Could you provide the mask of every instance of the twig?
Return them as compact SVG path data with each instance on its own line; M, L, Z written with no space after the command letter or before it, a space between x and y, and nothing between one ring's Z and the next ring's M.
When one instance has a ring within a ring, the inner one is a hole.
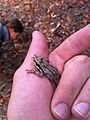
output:
M11 82L13 80L11 79L7 79L9 80L5 80L2 84L0 88L0 91L4 88L7 82Z

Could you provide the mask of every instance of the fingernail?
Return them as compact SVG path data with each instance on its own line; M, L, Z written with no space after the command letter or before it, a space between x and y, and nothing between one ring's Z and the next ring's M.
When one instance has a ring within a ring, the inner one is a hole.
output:
M80 102L82 103L77 104L74 108L75 111L81 116L85 118L89 116L88 115L90 111L90 104L84 102Z
M53 109L53 112L59 117L63 119L67 119L69 115L70 112L67 104L65 103L61 103L57 104Z

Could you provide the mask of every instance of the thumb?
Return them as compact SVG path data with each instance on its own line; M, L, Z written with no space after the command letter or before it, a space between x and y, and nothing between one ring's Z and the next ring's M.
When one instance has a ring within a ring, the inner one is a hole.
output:
M26 63L30 61L32 56L36 55L35 54L39 56L46 57L48 56L48 50L47 41L45 37L42 33L38 31L34 31L32 35L32 41L30 46L28 52L24 61L24 63Z
M16 75L17 76L23 77L24 74L25 76L26 74L26 69L33 69L32 57L35 55L44 57L45 58L49 57L48 56L48 48L47 41L45 37L42 33L38 31L34 31L32 35L32 41L29 48L28 52L23 63L18 69L15 73L14 77L14 79ZM23 73L23 75L21 74Z

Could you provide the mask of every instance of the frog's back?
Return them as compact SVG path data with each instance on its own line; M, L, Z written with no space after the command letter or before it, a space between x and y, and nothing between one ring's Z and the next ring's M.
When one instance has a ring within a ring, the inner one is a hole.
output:
M42 68L43 72L47 78L52 82L50 83L54 83L56 87L58 84L60 79L60 75L57 69L50 65L47 67L45 66Z

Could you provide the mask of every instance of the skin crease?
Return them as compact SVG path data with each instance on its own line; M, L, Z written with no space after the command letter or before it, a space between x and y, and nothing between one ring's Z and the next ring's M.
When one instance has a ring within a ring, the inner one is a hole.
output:
M90 47L90 25L87 26L76 33L74 34L69 38L49 55L49 62L55 66L59 71L62 75L60 82L55 92L55 94L53 88L48 80L45 76L41 78L33 74L27 74L25 70L28 69L33 68L32 57L35 54L39 56L44 56L42 57L48 58L48 50L47 43L45 38L41 33L37 31L33 33L33 39L26 57L23 63L20 67L16 72L13 79L13 86L11 96L9 103L7 115L8 116L8 120L37 120L56 120L52 115L52 114L56 116L54 117L58 117L57 115L53 113L53 107L58 103L61 101L67 102L67 103L70 107L72 113L67 120L79 120L83 118L75 112L71 106L74 105L82 100L87 101L90 103L89 96L90 96L88 90L90 85L90 83L88 79L86 83L86 78L88 78L90 74L90 60L88 57L84 56L79 56L73 57L76 55L82 52L88 48ZM84 78L82 81L80 75L78 75L79 70L81 75L82 73ZM70 79L67 82L68 85L64 84L66 83L66 79ZM78 78L76 83L75 81L76 79L72 79L74 78ZM71 90L73 90L75 94L72 94ZM90 120L89 116L88 118L84 120ZM65 89L62 88L62 85L64 85ZM52 112L51 114L50 109L50 104ZM88 93L86 97L84 93ZM83 85L82 91L80 91L82 86ZM80 69L77 68L82 68L82 72ZM78 79L80 79L79 83L78 84ZM73 81L75 85L74 87L73 85ZM63 120L60 117L59 120ZM72 73L71 72L70 74L70 70L72 70ZM72 77L72 74L74 76L76 77ZM72 59L69 61L67 60ZM73 73L77 72L76 73L76 74ZM74 103L71 102L75 101L74 102ZM68 61L67 63L65 62ZM73 78L71 79L68 78ZM53 95L53 100L52 98Z

